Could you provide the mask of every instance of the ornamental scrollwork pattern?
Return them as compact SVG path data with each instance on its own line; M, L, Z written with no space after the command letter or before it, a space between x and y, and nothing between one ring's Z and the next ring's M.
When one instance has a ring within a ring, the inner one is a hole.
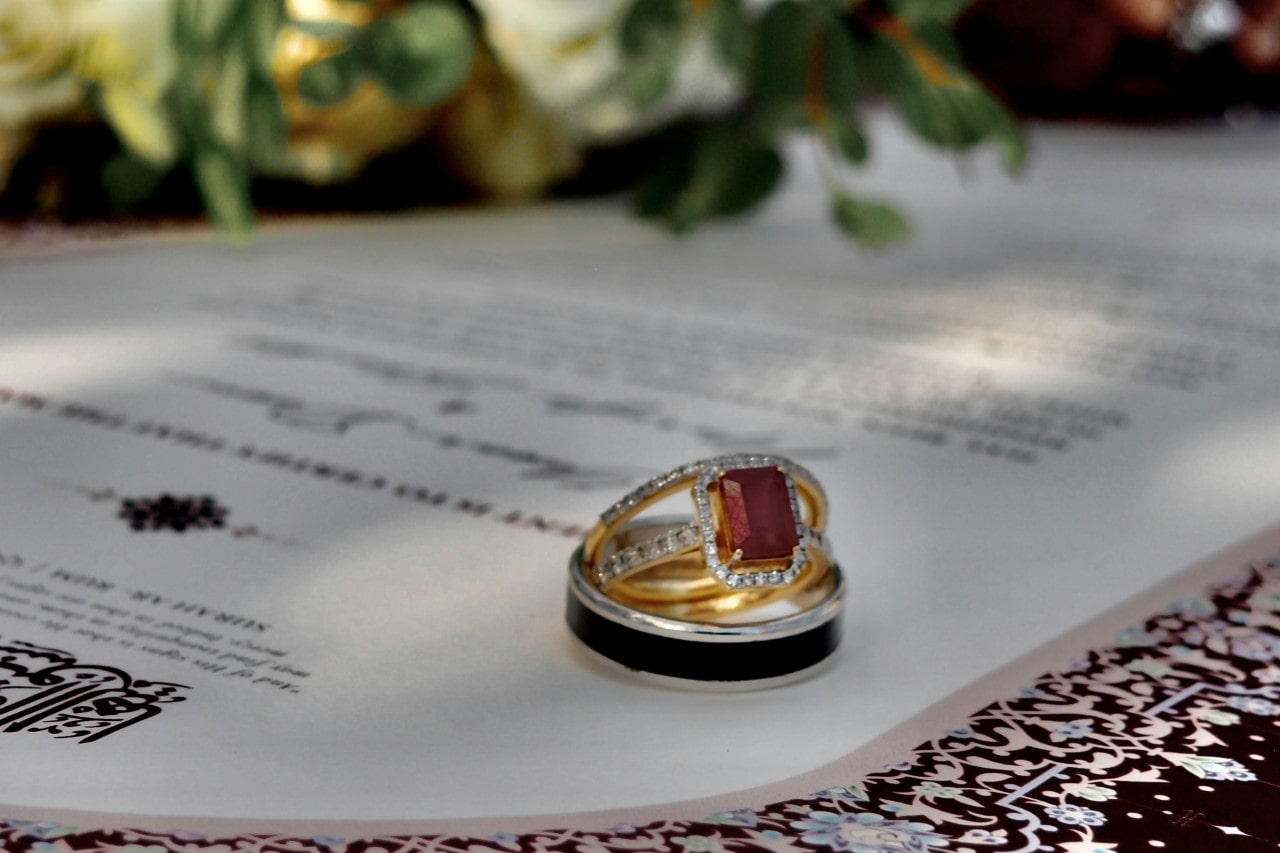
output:
M164 705L184 700L185 685L136 679L120 669L108 666L82 664L66 652L19 641L0 642L0 734L24 732L91 743L158 714Z

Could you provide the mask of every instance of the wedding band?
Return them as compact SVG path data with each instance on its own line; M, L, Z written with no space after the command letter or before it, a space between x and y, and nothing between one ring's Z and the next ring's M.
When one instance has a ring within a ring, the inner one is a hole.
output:
M590 580L583 563L584 547L580 546L570 558L566 620L571 630L584 646L604 661L659 684L702 689L761 689L794 682L818 670L839 645L841 630L840 616L845 586L840 567L832 562L820 583L810 586L801 595L778 599L763 610L753 610L754 621L693 621L652 614L612 600Z
M729 455L694 462L655 477L619 500L603 513L585 542L584 563L595 585L606 591L620 583L634 585L633 576L651 567L694 553L700 554L706 574L727 589L750 587L788 587L811 580L804 577L815 553L827 554L823 531L826 514L826 496L815 478L805 468L777 455ZM617 534L629 521L666 498L686 489L692 493L694 520L648 540L622 545Z

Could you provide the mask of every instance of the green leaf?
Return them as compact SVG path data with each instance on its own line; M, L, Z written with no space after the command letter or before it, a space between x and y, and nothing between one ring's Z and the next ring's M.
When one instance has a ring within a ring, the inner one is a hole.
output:
M175 38L179 46L201 50L214 50L223 45L230 37L245 4L251 2L260 2L260 0L179 0L175 7L174 30Z
M759 132L767 137L804 124L808 118L805 97L812 33L810 10L794 0L780 0L765 11L758 24L754 66L751 80L755 124Z
M249 191L249 176L241 160L232 153L221 148L211 146L198 149L195 153L193 166L196 183L210 217L216 226L233 241L241 242L247 241L253 229L254 213Z
M657 44L675 39L686 18L689 6L682 0L635 0L625 14L619 27L619 45L626 56L635 57L647 52Z
M913 35L920 45L930 51L951 71L962 71L965 66L962 52L951 28L944 24L933 22L923 22L913 27Z
M906 122L922 138L941 147L962 150L988 140L994 142L1000 150L1006 169L1014 173L1023 167L1027 154L1026 140L1015 118L975 79L947 54L954 46L951 36L928 25L913 33L914 45L909 49L886 35L879 35L867 41L857 57L864 73L891 97ZM930 79L921 63L932 66L931 73L942 80Z
M642 184L637 200L637 211L641 216L660 220L676 233L684 233L709 217L738 215L752 209L764 200L778 184L783 171L783 161L777 151L769 145L748 142L731 128L718 128L701 133L684 132L674 139L671 149L659 161L658 170Z
M714 0L706 14L706 27L724 65L736 73L745 76L750 70L753 53L753 29L742 7L741 0Z
M862 89L855 48L852 38L842 19L830 15L826 20L823 33L824 59L824 93L828 109L833 112L847 111L853 107L860 98Z
M854 56L859 76L877 90L889 94L897 92L914 79L919 79L918 73L914 74L909 61L898 47L886 37L876 35L859 42L857 51Z
M214 134L220 142L237 151L245 150L249 133L246 126L245 104L250 72L249 57L246 51L228 49L223 52L216 82L209 95L210 125Z
M640 109L652 106L662 99L668 92L674 79L679 59L678 46L672 41L655 47L646 54L632 61L632 66L627 70L624 83L628 97Z
M377 20L363 30L355 48L360 62L392 99L405 104L424 107L440 103L452 96L467 79L473 62L475 38L469 19L456 4L442 0L428 0L408 7L398 14Z
M961 150L968 148L993 135L1000 124L1006 120L1005 113L1000 104L974 81L968 80L951 86L941 87L923 86L906 90L898 95L897 104L912 127L926 139L941 146Z
M654 170L639 183L635 205L636 213L643 218L662 219L673 205L673 201L690 180L693 173L693 149L696 144L696 136L686 128L678 128L665 134L663 149L655 160Z
M255 68L262 72L269 73L279 33L286 20L284 0L255 0L249 5L247 18L244 25L250 59Z
M297 90L300 97L305 101L313 105L323 107L338 103L349 97L355 89L361 75L355 55L352 51L348 50L326 57L304 67L300 70L297 82Z
M712 214L719 216L734 216L748 212L763 202L773 191L779 183L784 171L784 162L775 148L765 145L752 145L743 148L723 167L724 171L720 178L720 186L713 201Z
M875 249L883 248L906 239L911 233L910 225L895 208L883 202L859 200L845 193L836 193L833 198L832 217L838 226L864 248Z
M289 130L278 90L269 79L255 79L248 89L245 109L248 132L248 153L252 165L268 173L279 169L286 148Z
M829 116L824 130L833 146L847 162L856 165L864 164L869 157L870 147L868 140L854 117L848 113L834 113Z
M990 131L991 139L999 150L1004 168L1009 174L1017 174L1023 171L1029 158L1029 145L1025 131L1014 115L997 102L994 122Z
M966 9L972 4L973 0L889 0L889 8L896 14L909 23L914 24L929 22L935 22L950 25Z
M306 34L320 39L344 42L348 41L359 32L360 28L356 25L337 20L290 20L288 25Z
M798 101L803 97L807 67L809 40L808 22L804 7L795 0L781 0L767 8L759 23L753 88L761 98L777 101Z

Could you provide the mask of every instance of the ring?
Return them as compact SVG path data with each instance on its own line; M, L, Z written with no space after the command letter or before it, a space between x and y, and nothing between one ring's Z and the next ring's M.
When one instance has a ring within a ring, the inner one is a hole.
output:
M700 460L656 476L608 507L569 561L568 626L590 651L628 670L686 686L715 684L734 688L770 686L800 678L828 658L838 645L845 584L841 569L832 558L823 530L827 513L826 495L810 471L780 456L738 454ZM692 497L693 515L656 515L648 511L666 504L683 490Z
M838 647L841 635L841 614L845 585L839 566L832 563L823 580L796 597L772 602L769 618L740 622L692 621L657 615L614 601L589 580L583 566L584 548L580 545L570 559L566 620L572 632L584 646L604 662L663 685L700 689L762 689L794 682L818 670Z
M827 510L825 494L811 472L783 457L763 455L730 455L697 461L657 476L614 503L603 514L585 541L584 563L596 585L604 590L621 589L634 593L644 585L647 569L700 553L705 577L701 587L707 591L707 581L718 582L722 591L746 587L783 588L810 580L803 577L816 553L827 553L823 530ZM694 520L643 541L623 542L617 535L625 524L650 507L685 488L692 490ZM695 589L685 589L676 596L695 595Z

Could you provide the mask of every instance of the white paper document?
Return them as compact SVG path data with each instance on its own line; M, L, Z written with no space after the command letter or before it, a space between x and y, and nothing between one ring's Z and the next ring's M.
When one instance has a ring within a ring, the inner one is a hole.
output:
M907 249L874 256L852 250L824 223L822 190L799 156L791 187L759 217L678 240L631 220L617 202L562 203L520 210L270 225L245 249L200 232L39 249L15 242L0 268L0 804L238 818L432 819L607 809L702 797L773 782L828 762L1014 657L1280 516L1280 137L1272 130L1190 129L1167 133L1043 130L1030 175L1012 183L980 161L963 170L882 127L880 162L867 191L896 196L914 215L919 238ZM643 685L588 658L563 625L567 559L602 509L650 476L693 460L740 450L791 456L820 477L831 503L828 537L850 583L842 646L826 669L798 685L753 693L688 692Z

